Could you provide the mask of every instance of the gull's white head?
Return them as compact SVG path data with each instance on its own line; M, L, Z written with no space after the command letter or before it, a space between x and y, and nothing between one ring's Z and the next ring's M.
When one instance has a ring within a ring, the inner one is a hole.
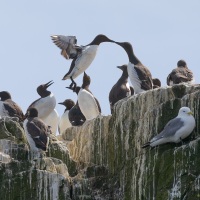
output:
M180 108L178 115L179 116L188 116L193 114L190 109L189 107L184 107Z

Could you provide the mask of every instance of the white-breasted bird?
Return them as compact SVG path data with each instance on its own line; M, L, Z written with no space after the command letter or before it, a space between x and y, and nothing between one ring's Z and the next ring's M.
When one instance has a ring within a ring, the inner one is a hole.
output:
M90 77L84 72L83 81L82 87L78 93L78 102L80 109L84 116L85 116L86 120L90 120L96 118L99 114L100 116L101 110L100 105L98 101L94 96L90 90L89 91L89 86L91 81Z
M54 83L51 81L47 82L49 83L43 84L37 87L37 92L40 96L41 98L38 99L33 102L28 108L29 109L30 107L35 108L38 110L38 116L46 125L51 126L51 129L54 134L56 134L57 129L59 121L59 117L58 113L55 108L56 106L56 99L53 93L52 92L47 90L48 87Z
M165 126L163 130L163 131L154 137L148 142L141 147L144 148L149 146L154 147L162 144L171 142L176 143L180 142L181 141L190 135L195 127L195 120L190 109L191 108L185 107L180 108L180 109L177 117L169 121Z

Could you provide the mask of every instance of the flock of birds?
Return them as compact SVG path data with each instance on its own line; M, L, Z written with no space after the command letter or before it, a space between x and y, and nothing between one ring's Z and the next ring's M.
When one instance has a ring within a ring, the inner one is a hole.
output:
M46 151L48 150L49 136L52 132L56 135L57 127L61 135L68 127L75 126L80 126L87 121L95 118L101 114L101 108L98 101L89 89L89 87L91 80L85 71L90 66L96 55L99 45L104 42L109 42L114 43L122 47L127 53L129 61L127 65L118 66L118 68L122 70L122 75L111 89L109 94L109 98L111 113L113 113L113 106L120 100L129 96L137 94L160 87L161 83L159 79L153 78L149 69L142 64L142 63L135 55L131 44L127 42L117 42L108 38L106 35L99 34L89 44L82 46L77 44L77 40L75 36L71 36L55 35L51 36L53 41L61 50L61 55L65 57L68 60L72 60L68 73L64 75L63 80L71 79L71 83L67 88L71 90L77 94L77 100L76 104L72 99L68 99L58 104L65 105L65 110L60 119L55 108L56 104L56 99L53 93L47 89L54 82L50 81L37 87L37 92L40 96L40 98L31 103L24 115L20 107L13 101L9 92L5 91L0 92L0 117L17 117L20 123L22 122L31 151L35 152ZM156 136L149 142L143 145L143 148L149 146L153 147L168 142L179 142L191 133L195 126L195 121L189 107L182 107L179 112L177 117L169 121L162 132ZM194 78L193 73L189 70L185 61L180 59L177 64L177 68L173 69L167 78L167 84L170 85L182 83L194 83ZM74 79L84 72L82 86L78 86L74 80ZM129 86L128 79L129 77L132 86Z

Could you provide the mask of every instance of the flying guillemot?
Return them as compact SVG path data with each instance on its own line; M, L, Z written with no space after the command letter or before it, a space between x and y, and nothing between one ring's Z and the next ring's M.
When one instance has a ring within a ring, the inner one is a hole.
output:
M90 120L96 118L99 114L100 116L101 110L100 105L98 101L94 96L90 90L89 91L89 87L91 80L90 78L84 71L83 82L82 86L78 94L78 102L80 109L84 116L85 116L86 120Z
M0 117L7 117L5 116L13 117L17 117L21 123L24 119L24 115L22 110L19 105L12 100L11 95L9 92L5 91L1 91L0 94Z
M123 72L121 76L117 82L112 88L109 94L109 100L110 104L111 114L113 113L113 107L115 103L122 99L126 97L128 97L134 94L134 90L133 88L129 86L128 80L128 76L127 65L123 65L121 66L117 66L117 68L121 69Z
M114 42L117 44L121 46L126 52L128 56L129 60L128 67L127 66L128 72L128 73L131 83L132 84L134 89L134 93L136 94L149 90L153 89L153 85L152 76L148 68L144 66L141 62L135 55L131 44L127 42Z
M72 61L69 71L64 75L63 80L70 79L71 79L72 83L70 85L71 88L76 86L76 84L74 81L74 79L86 70L90 65L96 56L97 50L100 44L104 42L115 42L106 36L102 34L98 34L93 40L93 41L88 44L84 46L75 46L75 43L74 45L74 49L78 50L76 51L76 55ZM64 37L54 37L54 44L56 40L56 42L62 44L69 43L69 41L66 41ZM60 45L60 49L61 47L64 51L65 45Z
M73 125L71 126L81 126L86 120L85 116L83 114L80 109L78 102L78 99L76 103L71 109L70 109L68 114L70 123ZM72 92L74 92L78 95L79 92L81 88L82 87L76 86L77 87L73 89L69 87L65 87L72 90L74 91Z
M57 104L64 105L65 107L65 109L63 114L60 119L59 123L58 128L59 133L61 134L68 128L72 126L71 122L69 120L69 112L71 108L75 105L74 101L70 99L67 99L63 102Z
M189 68L188 70L187 63L183 60L179 60L177 63L177 68L173 69L171 73L168 75L167 80L167 85L171 86L172 85L182 83L184 82L185 83L193 84L195 80L194 79L193 73Z
M48 87L54 83L51 81L47 82L49 83L43 84L37 87L37 92L40 96L41 98L38 99L33 102L28 108L36 108L38 111L38 116L46 125L51 126L51 129L54 134L56 134L57 129L59 121L59 118L58 113L55 108L56 104L56 99L53 93L47 90Z
M36 108L29 108L25 116L26 118L24 121L23 126L25 131L26 137L30 147L30 150L35 153L45 152L48 150L49 138L48 133L49 135L49 129L47 125L38 117L38 112Z

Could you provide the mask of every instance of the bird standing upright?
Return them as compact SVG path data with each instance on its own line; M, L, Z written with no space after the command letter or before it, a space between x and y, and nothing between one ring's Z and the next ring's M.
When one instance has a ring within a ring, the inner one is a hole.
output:
M128 67L127 66L128 72L128 73L131 83L132 84L134 89L134 93L136 94L149 90L153 89L153 85L152 76L148 68L143 65L140 61L135 55L131 44L127 42L114 42L123 48L126 52L128 56L129 60Z
M100 105L98 101L94 96L89 89L89 87L91 80L89 76L84 72L83 81L82 87L81 88L78 94L78 102L80 109L84 116L85 116L86 120L90 120L97 117L101 112L101 110Z
M1 91L0 94L0 118L3 117L7 116L12 117L17 117L21 123L24 119L24 115L22 109L13 101L9 92L5 91Z
M31 108L36 108L38 111L38 116L46 125L51 126L52 131L55 135L56 133L59 121L59 117L57 112L55 108L56 104L56 99L53 93L47 90L48 87L54 83L51 81L47 82L49 83L43 84L37 87L37 93L42 97L36 100L30 105L28 109Z
M194 82L194 77L192 71L188 69L186 62L183 60L179 60L177 63L177 68L173 69L171 73L168 75L167 80L167 85L171 86L175 84L183 83L183 82L191 84L195 83Z
M44 151L45 153L48 149L49 141L49 135L48 137L49 131L48 126L40 119L38 117L38 113L37 109L33 108L29 108L27 111L26 115L26 119L24 120L23 125L25 132L30 148L31 151L37 154Z
M121 66L117 66L117 68L121 69L123 72L121 76L115 85L114 85L109 93L109 98L111 113L111 115L113 111L113 107L115 103L124 98L130 96L134 94L134 90L133 88L129 86L128 79L127 65L123 65Z
M70 99L67 99L63 102L57 104L63 105L65 106L65 110L63 114L60 119L59 123L58 128L59 133L61 134L68 128L72 126L69 120L69 112L71 108L75 105L74 101Z

